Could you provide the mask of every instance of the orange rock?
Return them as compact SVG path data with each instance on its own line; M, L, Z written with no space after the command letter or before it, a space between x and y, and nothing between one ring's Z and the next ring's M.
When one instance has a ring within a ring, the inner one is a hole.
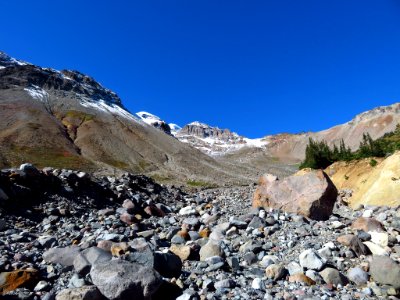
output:
M21 287L32 288L36 285L39 280L39 273L35 270L28 269L26 270L18 270L10 272L6 272L0 273L0 294L4 294L14 290Z
M180 230L177 234L178 235L185 239L185 240L189 240L190 238L190 237L187 230L185 229Z
M383 226L380 222L373 218L360 217L353 222L352 226L351 226L353 230L361 230L365 232L373 231L378 232L383 232L385 231Z
M289 282L305 283L307 285L315 285L316 283L316 282L307 276L301 273L296 273L298 274L291 275L289 278Z
M210 203L209 203L205 205L206 210L207 209L210 209L214 206Z
M205 238L209 237L210 233L211 233L209 229L207 228L204 229L199 232L200 237Z
M338 242L343 245L349 247L351 244L352 239L355 237L353 234L347 234L345 235L340 236L337 238L337 242Z

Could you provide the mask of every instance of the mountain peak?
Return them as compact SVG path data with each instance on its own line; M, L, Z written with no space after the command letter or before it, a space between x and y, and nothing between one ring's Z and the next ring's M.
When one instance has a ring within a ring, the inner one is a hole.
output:
M29 63L19 60L16 59L10 56L6 53L2 51L0 51L0 69L13 66L18 66L29 65Z
M200 121L195 121L193 122L192 122L186 125L187 126L196 126L206 128L213 128L213 127L207 124L199 122Z

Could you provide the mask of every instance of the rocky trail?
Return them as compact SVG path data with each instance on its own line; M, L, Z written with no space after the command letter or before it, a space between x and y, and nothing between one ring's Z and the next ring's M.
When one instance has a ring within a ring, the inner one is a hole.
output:
M151 178L126 173L120 177L95 177L83 172L46 168L40 171L28 163L18 168L0 171L0 299L44 299L70 300L83 299L177 299L181 300L200 299L398 299L400 284L400 208L360 206L354 211L344 204L350 191L340 191L332 211L326 220L316 220L276 209L252 208L252 201L256 186L236 187L186 192L178 187L157 185Z

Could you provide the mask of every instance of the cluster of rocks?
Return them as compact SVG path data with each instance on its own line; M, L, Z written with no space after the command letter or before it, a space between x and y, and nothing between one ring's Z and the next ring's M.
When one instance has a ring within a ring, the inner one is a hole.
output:
M379 297L398 299L400 285L400 209L385 207L361 207L355 212L338 201L332 206L330 215L322 220L315 220L296 213L273 208L250 207L255 187L237 187L199 191L188 194L177 188L160 186L148 177L125 174L121 178L107 177L97 178L81 172L49 169L39 170L27 164L16 170L3 170L0 174L0 293L4 299L55 299L59 300L86 299L307 299L375 299Z

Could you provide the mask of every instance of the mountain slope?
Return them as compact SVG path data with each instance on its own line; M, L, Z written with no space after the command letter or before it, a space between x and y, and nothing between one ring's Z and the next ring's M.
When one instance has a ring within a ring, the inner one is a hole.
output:
M103 87L92 78L75 71L59 71L40 67L15 60L4 53L0 53L0 148L1 152L0 163L2 168L29 161L41 166L47 165L62 168L75 168L95 170L103 169L108 170L121 169L153 175L167 179L179 178L180 181L197 180L216 183L235 182L248 182L252 180L240 174L231 167L215 161L210 157L166 134L146 124L126 110L116 94Z
M334 144L339 145L341 138L353 151L358 148L364 132L368 132L373 139L383 136L385 133L393 131L398 123L400 123L400 103L397 103L387 106L378 107L358 115L352 120L344 124L340 125L318 132L311 132L300 134L288 134L272 135L265 138L268 142L267 151L271 156L279 158L285 161L299 161L305 158L305 149L308 143L309 137L318 140L326 140L330 146Z

